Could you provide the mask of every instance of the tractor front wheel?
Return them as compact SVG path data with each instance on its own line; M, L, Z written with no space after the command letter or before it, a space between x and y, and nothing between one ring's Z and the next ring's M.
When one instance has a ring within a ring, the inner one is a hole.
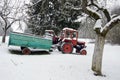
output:
M70 43L63 43L61 47L62 53L72 53L73 49L73 45Z

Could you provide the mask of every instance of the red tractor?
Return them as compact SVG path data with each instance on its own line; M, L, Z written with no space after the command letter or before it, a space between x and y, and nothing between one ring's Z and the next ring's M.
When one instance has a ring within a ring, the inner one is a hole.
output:
M63 52L61 53L72 53L73 52L73 48L77 49L76 50L76 53L78 53L82 55L86 55L87 53L86 49L85 51L86 45L85 47L85 42L82 42L78 41L78 31L71 28L64 28L61 32L61 34L59 35L61 35L59 39L58 46L58 50L61 51Z

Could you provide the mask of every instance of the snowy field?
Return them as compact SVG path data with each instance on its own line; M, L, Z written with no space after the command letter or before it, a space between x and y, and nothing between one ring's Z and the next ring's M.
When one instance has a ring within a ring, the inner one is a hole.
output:
M59 52L56 50L55 51L50 53L51 54L41 54L44 53L39 51L40 54L30 55L21 55L16 53L14 54L9 51L10 48L11 50L11 47L8 47L7 43L5 44L1 44L0 42L0 80L120 80L120 58L120 46L116 45L114 45L106 44L104 49L103 64L103 68L102 70L104 75L106 75L106 77L94 76L92 71L91 70L91 65L93 52L94 48L94 44L88 43L88 40L87 43L87 50L88 54L86 56L73 54L61 54L63 53ZM16 47L12 47L13 49ZM19 53L21 52L19 51L17 52Z

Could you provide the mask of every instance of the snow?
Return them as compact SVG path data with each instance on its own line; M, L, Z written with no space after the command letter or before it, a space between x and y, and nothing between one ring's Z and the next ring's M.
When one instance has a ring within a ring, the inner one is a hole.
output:
M75 31L77 30L70 28L66 27L62 30L68 30Z
M102 28L102 24L101 19L98 19L95 24L94 29L95 30L97 28L101 29Z
M107 27L110 25L112 25L110 24L119 19L120 21L120 16L118 16L114 18L104 26Z
M102 18L101 15L102 14L100 14L96 11L92 9L89 7L87 7L87 11L88 9L89 11L94 13L100 17L98 18Z
M85 20L87 16L86 15L84 16L80 17L82 16L77 17L79 18L74 21L75 22L83 22L81 23L85 22Z
M8 50L11 49L20 49L17 47L9 46L8 48L7 43L5 44L1 44L0 47L0 79L3 80L120 80L120 75L119 77L120 71L119 72L120 64L119 62L120 60L119 56L120 58L120 46L116 45L113 46L109 44L106 44L105 46L103 60L103 68L102 70L104 75L106 75L106 77L96 76L94 76L92 71L91 70L92 55L93 55L94 44L89 43L89 42L88 38L86 42L87 47L87 49L86 47L88 53L86 56L73 54L62 54L60 51L59 53L56 49L55 51L50 53L51 54L45 54L27 55L13 54ZM83 39L81 40L86 40L84 39ZM40 51L39 53L41 53Z
M120 16L118 16L114 18L110 21L102 28L101 29L101 34L103 31L104 30L109 27L112 27L110 25L116 21L119 20L120 23Z

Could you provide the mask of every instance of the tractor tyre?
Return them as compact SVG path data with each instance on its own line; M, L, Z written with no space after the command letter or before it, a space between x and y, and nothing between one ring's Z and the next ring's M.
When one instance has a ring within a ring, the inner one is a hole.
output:
M73 45L70 43L63 43L61 46L62 53L68 53L68 54L72 53L73 49Z
M22 49L22 53L25 55L27 55L31 54L31 52L29 48L26 47Z

